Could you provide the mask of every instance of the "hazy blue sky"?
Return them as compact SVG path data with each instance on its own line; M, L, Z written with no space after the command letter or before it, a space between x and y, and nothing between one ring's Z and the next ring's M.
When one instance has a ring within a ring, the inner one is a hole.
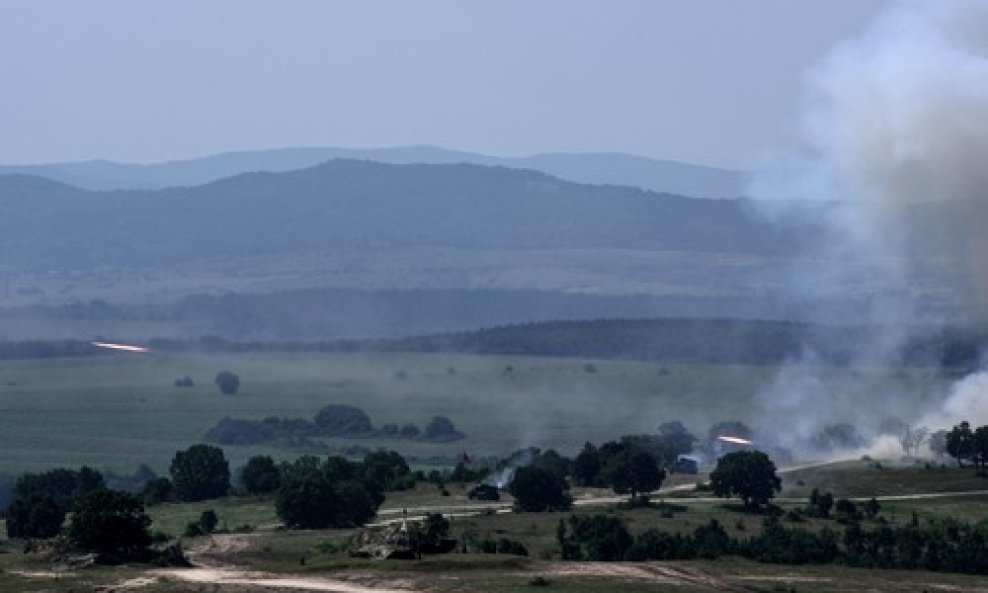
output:
M740 168L795 145L801 73L841 38L861 30L885 2L881 0L497 0L207 1L1 0L0 5L0 164L105 158L128 161L155 161L239 149L308 145L363 147L426 144L505 155L553 151L615 151Z

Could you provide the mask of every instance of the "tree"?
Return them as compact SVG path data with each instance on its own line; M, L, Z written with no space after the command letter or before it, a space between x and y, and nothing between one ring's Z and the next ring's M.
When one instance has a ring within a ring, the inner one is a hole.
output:
M276 513L288 528L320 528L330 526L333 522L340 505L339 497L316 458L311 456L304 456L295 461L292 465L286 467L275 500Z
M822 494L815 487L810 494L809 505L807 511L810 516L824 518L828 518L834 503L834 496L829 492Z
M515 498L515 506L517 510L527 512L536 512L560 510L568 510L572 505L572 500L567 491L569 486L553 472L539 467L525 466L517 469L507 488Z
M879 434L885 434L900 437L910 426L901 419L901 418L893 416L884 418L879 422Z
M710 482L715 495L721 497L737 496L741 499L745 508L749 510L767 504L781 488L781 480L776 474L776 467L764 452L753 450L747 450L729 453L718 459L717 466L710 475Z
M338 498L340 507L331 525L335 527L358 527L373 518L377 509L383 501L383 496L379 496L373 487L368 487L367 483L356 480L350 480L336 484L334 489Z
M655 457L661 467L673 467L680 455L687 453L692 449L692 436L679 434L674 436L652 435L623 435L617 445L622 448L633 448L646 451Z
M948 431L944 430L939 430L930 434L928 441L931 452L937 457L941 458L947 455L947 441Z
M372 517L383 500L383 494L375 479L369 477L362 464L356 464L339 457L331 457L320 463L317 457L304 456L284 468L282 480L275 499L276 512L287 527L296 528L352 527L361 525Z
M856 504L848 499L837 499L835 508L837 521L843 523L849 523L857 521L860 519L860 513Z
M105 481L102 473L87 466L82 466L76 475L76 482L74 490L74 498L77 500L93 492L101 490L105 488Z
M339 455L334 455L326 458L322 465L323 470L330 482L335 483L344 481L357 479L362 476L363 467L359 464L351 461Z
M146 515L143 502L137 497L124 492L104 489L93 492L81 499L76 506L70 521L69 535L79 547L96 552L101 556L103 561L136 560L146 559L151 541L151 537L148 529L151 522L150 518Z
M564 560L609 561L619 561L624 559L634 541L623 521L618 517L598 514L591 516L572 516L566 521L560 520L557 529L557 542Z
M922 444L927 439L930 434L930 429L921 426L917 427L906 426L902 431L899 437L899 441L906 455L910 456L915 455Z
M948 454L956 459L959 467L963 467L964 460L970 459L974 452L973 434L970 425L967 421L963 421L958 425L954 426L951 431L947 434L946 445L946 449Z
M689 453L693 450L697 437L690 433L680 421L671 421L659 425L658 430L660 438L665 442L665 449L667 452L665 458L661 460L666 464L666 467L673 465L680 455L684 455Z
M462 461L457 463L453 470L448 477L448 481L452 483L467 483L476 482L484 478L487 474L487 470L477 471L471 469Z
M972 437L971 448L972 450L971 459L979 469L981 474L985 474L985 469L988 464L988 426L981 426L974 430Z
M37 474L25 474L19 477L14 485L12 499L7 512L7 529L9 537L24 537L47 538L58 534L66 515L79 498L104 487L104 480L101 473L83 465L79 471L60 468Z
M873 497L864 504L864 511L867 518L871 520L875 519L880 511L881 505L876 498Z
M235 374L228 371L220 371L217 375L214 381L217 386L223 394L230 395L236 394L240 386L240 378Z
M271 493L276 491L280 485L281 471L270 456L258 455L250 458L240 472L240 481L243 488L247 493L258 495Z
M599 485L600 479L599 475L601 471L602 465L599 452L595 446L589 442L586 442L583 448L573 461L572 473L575 483L580 486L595 486Z
M8 537L15 538L50 538L58 534L67 512L56 501L52 496L41 493L33 493L26 496L16 496L6 510L6 526Z
M225 496L230 488L230 470L222 449L210 445L201 444L195 445L184 451L178 451L173 458L170 468L174 493L178 500L187 502L203 500Z
M26 497L33 494L39 494L50 496L60 508L67 512L71 509L77 499L93 491L104 488L104 479L101 473L84 465L80 470L74 470L63 468L54 469L38 474L25 474L18 478L14 490L15 497Z
M165 477L158 477L150 480L146 483L141 493L144 501L146 505L151 506L172 500L173 486L171 480Z
M339 404L332 404L319 409L314 418L314 422L322 434L329 436L347 436L368 434L374 430L370 419L364 411L356 407Z
M608 469L608 478L613 490L619 494L630 493L632 502L636 500L639 494L644 494L659 488L666 475L665 471L658 466L658 462L654 456L646 451L629 447L620 453Z
M564 481L571 474L572 468L572 461L568 458L560 454L554 449L549 449L536 455L532 462L532 465L553 472L560 480Z
M363 462L368 477L380 485L381 489L386 491L403 490L414 486L415 480L407 463L403 457L395 451L386 451L382 449L366 455Z

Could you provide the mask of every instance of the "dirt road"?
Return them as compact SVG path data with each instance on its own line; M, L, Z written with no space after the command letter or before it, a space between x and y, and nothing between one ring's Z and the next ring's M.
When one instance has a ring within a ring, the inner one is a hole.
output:
M239 587L248 586L306 591L344 593L412 593L412 588L394 588L376 585L367 586L341 580L307 575L278 575L231 568L194 567L185 569L165 569L151 572L151 578L157 577L183 581L191 583L234 586Z
M344 580L309 575L291 574L275 574L248 570L230 563L227 557L232 554L247 549L255 538L264 536L260 534L219 534L211 536L201 547L190 550L187 555L194 566L190 568L174 568L153 570L144 575L118 584L115 589L137 590L149 586L162 579L192 583L228 586L236 588L253 587L268 589L284 589L302 591L342 593L415 593L407 583L391 581L366 585Z

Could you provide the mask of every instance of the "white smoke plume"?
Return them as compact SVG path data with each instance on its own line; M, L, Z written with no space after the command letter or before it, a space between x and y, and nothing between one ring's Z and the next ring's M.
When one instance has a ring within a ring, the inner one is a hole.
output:
M849 286L875 295L871 320L904 325L933 321L971 322L988 320L988 2L981 0L907 0L894 3L860 36L844 42L808 74L802 130L805 150L801 155L755 175L749 188L750 196L775 215L786 214L773 209L798 207L802 213L815 209L828 231L814 270L797 272L793 282L797 292ZM964 418L976 424L988 424L988 373L979 373L957 382L939 410L919 420L933 428L948 427ZM932 314L916 304L931 295L951 302L950 312ZM811 382L786 377L784 382L799 383L814 401L820 393ZM796 394L784 403L792 410L812 402ZM885 439L879 448L888 449L892 441Z
M949 2L899 2L881 16L862 37L844 42L808 75L803 131L807 154L768 174L756 176L751 189L754 196L837 203L826 211L837 241L844 241L840 255L852 252L859 262L871 258L888 276L915 283L929 266L958 265L958 278L969 280L973 299L964 306L981 305L988 290L988 266L982 255L988 245L980 225L988 211L988 73L988 4L982 0L953 0ZM922 203L950 204L950 208L923 210Z
M940 409L926 415L922 421L923 425L941 428L948 428L958 423L962 420L968 420L977 426L988 424L988 372L982 371L970 375L955 383Z

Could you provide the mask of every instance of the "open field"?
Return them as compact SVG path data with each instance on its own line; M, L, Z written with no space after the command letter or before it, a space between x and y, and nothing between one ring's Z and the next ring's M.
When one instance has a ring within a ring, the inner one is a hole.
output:
M653 493L653 503L666 504L671 513L666 515L657 508L622 509L615 506L615 494L607 489L576 488L572 492L577 503L571 513L486 513L481 509L510 509L512 498L506 492L499 503L486 503L468 500L463 484L448 484L449 497L442 496L433 484L420 483L414 490L389 493L379 512L378 521L401 519L405 510L412 519L427 512L441 512L451 520L451 531L457 538L467 534L477 539L506 537L524 543L534 559L555 555L555 529L559 519L571 515L612 514L623 519L633 534L653 528L672 533L688 533L713 519L721 523L731 536L742 539L760 532L764 516L742 512L735 501L713 498L707 491L673 490L676 497ZM189 503L169 503L149 508L154 528L178 537L188 522L196 520L204 509L214 509L222 527L237 528L247 523L257 531L247 536L252 541L259 537L274 550L280 541L286 546L288 563L276 554L267 553L245 562L262 569L278 571L291 568L300 555L311 554L317 542L329 540L340 543L352 534L353 530L273 532L278 523L272 497L230 497L222 499ZM881 503L881 514L885 523L892 526L909 524L914 510L921 519L949 516L974 523L988 518L988 478L977 476L973 468L935 470L946 485L967 482L973 489L962 495L939 489L939 482L930 479L910 491L876 496ZM836 464L802 471L804 478L840 477L849 482L859 481L875 485L877 490L891 491L894 485L913 472L910 468L890 468L876 475L865 465ZM784 510L801 508L807 505L807 497L784 489L776 503ZM843 527L832 519L806 519L798 525L813 532L827 526L832 529ZM319 554L308 566L340 566L341 558L322 558ZM663 490L674 489L677 481L673 479L664 483ZM848 494L823 488L840 498ZM342 563L348 566L355 561L344 559Z
M423 460L435 456L452 458L464 450L481 455L502 455L521 446L555 447L572 454L586 441L599 442L624 434L653 431L660 422L677 419L701 436L714 421L736 419L767 428L774 426L772 401L758 396L774 379L778 369L763 366L659 364L537 357L434 354L343 354L313 353L155 354L84 358L0 361L0 473L87 464L120 472L131 472L142 462L163 473L176 450L200 441L206 430L224 417L258 419L270 416L309 418L325 404L342 403L362 407L376 425L389 422L425 424L432 415L447 415L469 437L461 442L441 444L402 440L334 439L325 442L331 448L352 445L393 448L405 455ZM927 370L850 370L832 367L805 368L832 393L833 422L860 420L860 408L873 400L877 406L891 396L907 410L944 389L945 381ZM234 465L261 451L283 459L325 450L230 446L224 448ZM211 382L216 373L224 368L239 374L243 385L237 396L222 396ZM197 382L194 388L178 389L171 382L187 374Z
M784 496L807 496L813 488L833 492L835 496L851 498L904 495L934 492L966 492L988 488L988 479L978 476L972 468L960 472L952 459L947 458L937 462L926 462L918 461L909 466L891 465L887 462L854 460L834 463L785 473L783 477Z
M220 418L311 417L322 405L341 403L362 407L376 424L413 421L421 426L434 414L448 415L470 438L447 444L371 439L328 439L327 446L385 446L417 458L423 468L430 456L450 460L465 450L477 455L500 455L524 445L556 447L571 455L587 440L598 442L634 432L652 432L661 421L680 419L701 436L714 420L738 419L764 429L773 426L762 390L776 379L778 369L759 366L662 364L555 358L434 354L327 354L323 353L154 354L0 362L1 473L86 464L128 473L144 462L164 473L174 451L197 441ZM197 568L181 570L131 566L64 571L45 552L22 554L22 542L0 539L0 590L7 592L120 590L152 593L298 591L495 591L680 591L988 591L982 577L827 566L778 566L731 558L709 561L628 563L559 562L554 529L569 513L524 514L479 512L460 484L450 484L445 498L433 484L420 484L412 491L390 493L378 515L381 521L438 509L450 518L452 535L480 540L506 537L526 545L529 558L457 553L409 562L380 562L349 558L341 549L355 530L288 531L279 529L272 498L243 497L150 507L153 530L176 537L207 508L215 511L226 534L183 539ZM949 465L856 460L809 466L784 473L779 505L785 510L800 507L813 486L846 498L882 497L882 517L892 525L905 524L915 512L921 519L950 516L977 523L988 516L988 493L988 480ZM743 539L760 533L762 516L740 513L737 506L691 488L702 476L671 475L662 499L673 505L671 515L652 508L618 509L608 490L577 488L575 514L607 513L621 517L633 534L653 528L685 534L715 518L731 536ZM943 380L924 370L806 368L832 391L835 402L855 400L848 413L858 415L864 391L879 400L891 392L907 407L944 388ZM225 446L233 467L259 451L287 459L316 450ZM239 373L243 384L237 396L222 396L210 380L222 368ZM808 519L798 525L812 531L841 527L832 520ZM173 379L190 374L198 385L189 389L174 388ZM545 578L548 585L533 587L535 577Z

